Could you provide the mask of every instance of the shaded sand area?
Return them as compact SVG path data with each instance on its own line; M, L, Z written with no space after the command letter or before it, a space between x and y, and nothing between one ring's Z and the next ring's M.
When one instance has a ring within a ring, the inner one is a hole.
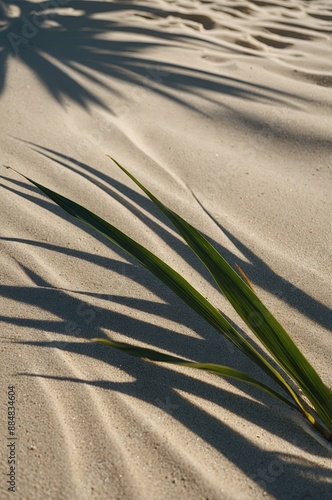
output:
M10 166L87 207L140 241L183 275L250 335L218 292L208 274L161 215L105 154L110 154L127 167L164 202L203 232L233 266L240 263L261 297L291 335L327 384L332 387L331 307L332 7L330 0L239 0L65 1L38 2L0 0L0 134L1 164ZM22 499L139 499L143 500L208 499L331 499L331 451L306 431L287 408L251 387L187 369L149 363L90 342L90 338L108 336L197 361L230 365L268 382L266 376L136 262L66 214L15 173L1 166L1 269L1 332L0 497ZM7 389L15 385L17 416L16 437L16 495L7 492Z

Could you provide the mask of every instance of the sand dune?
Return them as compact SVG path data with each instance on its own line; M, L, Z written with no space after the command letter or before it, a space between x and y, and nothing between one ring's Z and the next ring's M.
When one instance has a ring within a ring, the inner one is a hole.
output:
M227 0L79 1L55 0L49 3L0 1L0 86L1 162L85 205L157 253L235 321L236 315L218 293L202 264L195 259L166 220L105 155L109 153L128 168L168 205L206 234L232 265L239 264L250 277L263 300L283 324L327 384L331 388L331 255L332 8L329 0ZM299 499L331 499L331 447L323 446L285 407L257 391L209 374L149 363L89 342L92 337L109 336L198 361L227 364L265 380L265 375L132 259L73 220L14 172L1 167L1 399L1 498L12 498L6 484L7 464L6 396L9 384L15 386L17 401L17 455L16 498L23 499L245 499L258 498Z

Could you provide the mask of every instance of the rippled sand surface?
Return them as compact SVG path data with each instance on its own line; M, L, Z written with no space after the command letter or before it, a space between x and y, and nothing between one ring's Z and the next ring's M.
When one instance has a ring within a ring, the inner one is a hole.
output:
M102 1L0 2L0 161L88 207L148 247L177 270L247 332L206 273L166 220L106 156L110 154L130 169L150 190L204 233L234 267L237 262L250 278L259 294L288 331L328 385L332 387L331 363L332 167L332 6L329 0L213 1ZM149 363L90 342L91 337L106 337L156 348L192 360L230 365L266 381L265 376L134 260L61 211L23 178L2 166L0 203L1 381L0 498L14 498L8 490L7 386L16 386L16 499L207 500L272 498L302 500L331 498L331 447L321 445L285 407L255 390L209 374Z

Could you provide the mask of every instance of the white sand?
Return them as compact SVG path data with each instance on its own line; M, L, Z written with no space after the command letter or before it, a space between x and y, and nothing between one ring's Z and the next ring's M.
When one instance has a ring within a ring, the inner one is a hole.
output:
M210 237L232 265L239 263L250 277L257 290L318 371L328 387L332 387L331 356L331 255L332 9L330 0L212 1L168 0L107 2L62 0L60 10L49 9L39 30L28 27L23 19L39 22L43 8L31 2L8 8L0 30L0 83L1 163L12 167L87 206L147 246L183 274L236 322L236 316L211 284L211 279L160 214L105 155L112 154L165 202ZM198 361L228 364L267 381L265 377L141 266L73 220L12 171L1 168L1 399L0 498L14 498L6 489L7 460L6 395L8 385L15 385L17 398L16 499L257 499L331 499L331 452L302 428L285 406L253 389L208 374L152 364L88 342L91 337L106 336L156 348Z

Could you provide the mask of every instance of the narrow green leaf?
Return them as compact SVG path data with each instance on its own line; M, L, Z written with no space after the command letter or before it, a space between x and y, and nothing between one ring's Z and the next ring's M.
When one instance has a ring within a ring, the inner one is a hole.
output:
M297 410L297 406L266 385L242 372L227 366L209 363L198 363L165 354L157 350L139 347L128 343L118 342L102 338L95 338L91 341L113 347L124 352L129 355L157 362L164 362L184 366L195 369L208 371L224 377L232 378L247 383L256 387L285 403L289 406Z
M194 310L204 318L213 326L259 366L287 392L295 402L299 410L315 427L319 425L311 414L306 411L299 397L278 371L240 334L235 329L224 316L178 273L151 252L116 228L87 209L67 198L51 190L27 177L23 176L43 192L51 199L70 214L93 228L134 257L172 290Z
M161 202L130 173L114 159L110 157L123 172L135 182L174 225L181 235L207 268L225 296L230 302L236 311L279 364L300 387L313 405L318 414L330 430L332 429L332 392L323 382L315 370L298 348L284 329L260 300L253 290L243 281L227 262L207 240L192 226L173 211L169 209Z
M303 408L302 404L293 390L283 378L255 348L244 338L235 329L223 315L178 273L151 252L116 228L107 222L75 202L53 191L25 176L23 176L71 215L85 223L96 230L138 260L142 265L148 269L172 290L193 309L257 364L285 390L286 390L297 403L299 407Z

